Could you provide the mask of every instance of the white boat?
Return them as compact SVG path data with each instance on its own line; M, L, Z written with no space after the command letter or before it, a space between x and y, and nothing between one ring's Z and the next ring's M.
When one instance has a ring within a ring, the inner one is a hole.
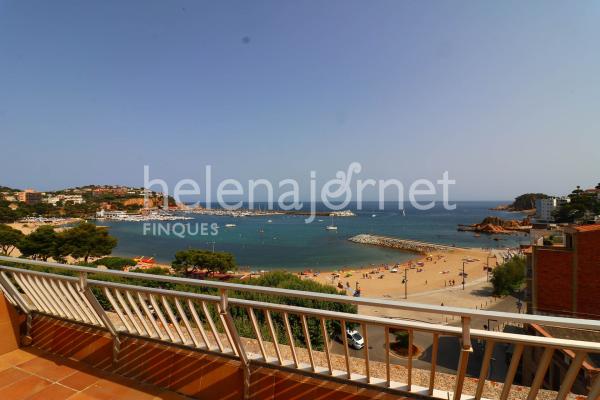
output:
M405 216L406 216L404 208L402 211L402 215Z
M266 222L268 223L272 223L272 220L270 219Z
M375 218L376 216L376 214L372 214L372 218Z
M331 217L331 225L326 226L325 230L337 230L338 228L333 223L333 214Z
M227 228L235 227L238 225L230 223L229 224L225 224L226 229Z

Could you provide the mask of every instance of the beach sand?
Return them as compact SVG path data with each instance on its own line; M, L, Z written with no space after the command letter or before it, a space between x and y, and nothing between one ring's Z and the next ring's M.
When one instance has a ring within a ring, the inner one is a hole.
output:
M13 228L21 231L22 233L27 235L34 231L41 226L49 225L54 227L59 231L61 226L82 221L81 219L77 218L70 218L55 222L37 222L33 221L21 222L17 222L6 224Z
M454 288L460 288L462 283L462 276L463 260L470 260L465 263L466 282L480 280L486 276L487 257L494 257L489 259L490 266L495 268L497 257L488 250L474 248L470 249L456 249L448 251L437 251L424 255L417 255L413 260L397 265L388 265L387 270L384 265L338 271L339 278L335 277L336 272L321 272L316 276L308 274L307 279L313 279L321 283L337 287L340 281L346 290L349 283L348 295L352 295L358 284L362 297L400 299L404 297L404 281L405 269L408 282L408 295L437 290L451 287L451 281L454 281ZM397 268L397 272L391 272L392 268ZM418 266L419 262L424 264Z
M63 229L62 226L67 224L76 223L83 220L77 218L70 218L55 222L37 222L33 221L21 222L17 222L6 224L15 229L20 230L23 234L28 235L34 231L41 226L47 225L54 226L56 231L59 231ZM20 252L16 247L11 251L10 256L15 257L21 256ZM70 258L68 258L69 262L74 261Z

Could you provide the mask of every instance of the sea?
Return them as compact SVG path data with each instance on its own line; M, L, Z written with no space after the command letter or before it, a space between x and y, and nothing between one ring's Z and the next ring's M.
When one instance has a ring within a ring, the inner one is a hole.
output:
M363 203L362 210L356 210L356 204L351 204L346 208L356 213L355 217L335 217L333 223L338 227L337 231L324 229L333 222L328 216L317 217L313 223L305 223L306 216L296 215L280 215L237 217L190 214L192 220L149 222L112 221L97 221L99 225L108 226L111 234L119 240L113 254L123 256L152 256L159 262L171 263L177 250L199 249L230 252L234 255L239 266L257 270L332 270L341 268L398 263L414 258L414 254L398 250L348 242L349 237L363 233L389 236L463 247L496 248L514 247L529 242L529 235L522 233L515 235L476 235L472 232L457 232L457 225L478 223L487 216L496 216L506 219L522 219L525 215L521 213L489 210L499 204L509 203L501 201L473 201L468 202L457 202L455 210L446 210L440 202L429 210L419 210L405 203L403 212L396 203L386 203L384 209L380 211L378 203ZM219 228L214 236L209 227L203 236L195 224L215 224ZM181 226L174 228L175 223L192 226L184 232ZM162 230L152 227L156 223L163 224ZM266 204L261 205L255 204L255 208L266 209ZM324 210L323 204L317 204L317 210ZM224 227L233 223L236 227Z

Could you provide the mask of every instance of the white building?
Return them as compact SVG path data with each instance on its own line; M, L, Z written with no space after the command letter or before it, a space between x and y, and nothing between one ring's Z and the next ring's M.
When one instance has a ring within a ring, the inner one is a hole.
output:
M562 204L571 202L568 197L550 197L543 199L536 199L536 220L544 222L554 222L553 212L557 210Z
M128 212L124 211L109 211L103 209L97 212L96 213L96 217L100 219L121 219L126 217Z
M58 202L62 201L63 203L67 203L69 202L73 204L82 204L85 202L82 196L83 195L64 195L60 194L62 195L52 196L48 197L44 199L45 202L53 205L56 206Z

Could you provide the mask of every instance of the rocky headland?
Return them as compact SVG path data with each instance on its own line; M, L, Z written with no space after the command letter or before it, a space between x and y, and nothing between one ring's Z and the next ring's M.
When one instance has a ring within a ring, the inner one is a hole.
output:
M525 218L521 221L515 220L507 220L497 217L490 216L483 219L482 222L470 225L459 224L457 230L460 231L465 231L489 234L510 234L522 232L528 232L531 228L531 224L529 218Z

